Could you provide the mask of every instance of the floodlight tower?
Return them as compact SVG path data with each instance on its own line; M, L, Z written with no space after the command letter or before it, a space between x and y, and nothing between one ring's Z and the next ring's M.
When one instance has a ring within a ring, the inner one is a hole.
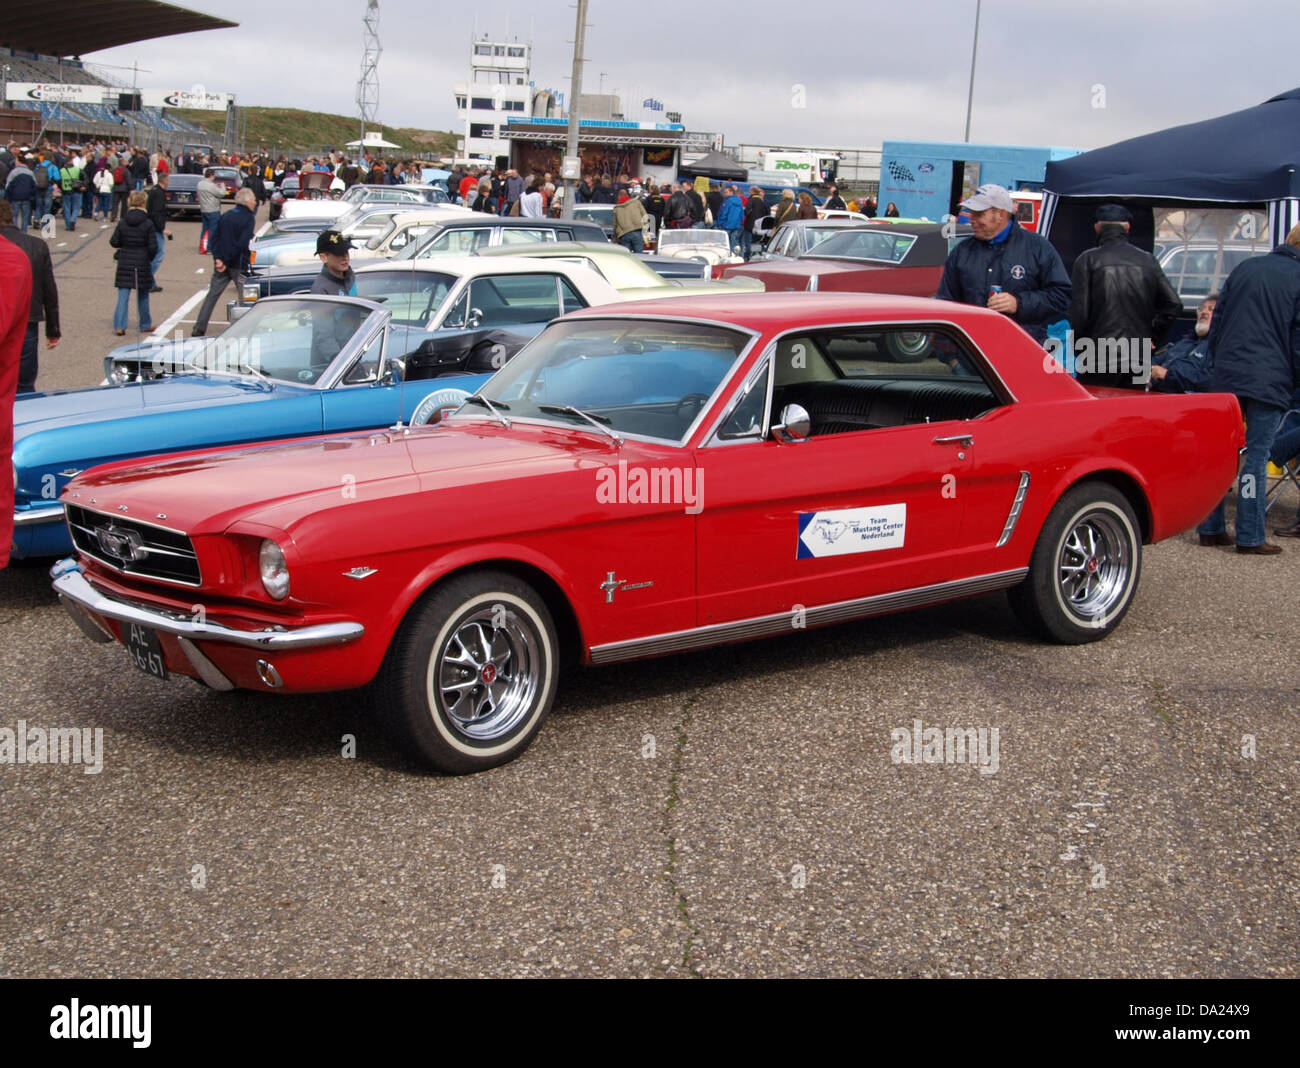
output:
M360 112L361 128L360 138L364 141L367 123L375 120L379 97L378 65L382 49L378 35L379 13L379 0L367 0L367 8L363 18L364 32L363 36L364 46L361 72L357 85L356 101Z

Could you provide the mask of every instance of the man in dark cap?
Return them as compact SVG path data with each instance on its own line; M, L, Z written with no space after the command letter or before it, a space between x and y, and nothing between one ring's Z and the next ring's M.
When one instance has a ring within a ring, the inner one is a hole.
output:
M987 183L960 204L969 214L973 237L958 243L948 255L936 298L985 307L1009 316L1041 345L1046 339L1048 325L1064 317L1070 298L1070 281L1057 251L1046 239L1021 227L1014 216L1015 205L1007 188Z
M1153 256L1128 242L1132 216L1121 204L1104 204L1094 212L1094 231L1098 237L1097 246L1080 254L1072 266L1072 296L1068 315L1075 342L1075 364L1078 381L1094 385L1144 387L1149 374L1153 348L1161 343L1183 306L1179 297Z
M337 230L325 230L317 237L316 252L323 266L311 289L313 294L338 295L356 295L355 273L350 266L350 251L353 246L350 240Z

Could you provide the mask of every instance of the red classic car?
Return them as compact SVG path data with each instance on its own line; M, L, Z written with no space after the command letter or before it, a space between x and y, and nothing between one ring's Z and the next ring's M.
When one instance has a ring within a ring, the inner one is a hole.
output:
M952 246L972 233L969 225L926 223L887 223L881 222L851 227L824 239L804 254L720 266L715 272L716 278L749 277L763 281L768 292L801 291L886 293L910 296L932 296L937 291L945 261Z
M1207 514L1234 478L1243 429L1234 397L1085 390L1010 320L988 310L922 299L827 295L739 294L641 302L583 311L558 319L441 424L98 466L73 480L63 494L78 555L55 566L55 589L89 637L123 642L142 670L193 676L216 688L300 693L371 685L376 711L411 751L441 772L473 772L514 758L530 743L551 707L561 663L603 664L714 646L1005 589L1023 622L1050 641L1084 643L1111 633L1138 590L1142 546L1184 531ZM902 371L887 354L896 333L927 336L929 356Z

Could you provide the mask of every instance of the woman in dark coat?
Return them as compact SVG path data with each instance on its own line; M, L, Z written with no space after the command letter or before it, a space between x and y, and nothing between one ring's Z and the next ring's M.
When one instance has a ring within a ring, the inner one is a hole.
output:
M154 283L150 265L157 250L158 235L148 214L144 210L147 194L143 191L137 190L130 193L127 200L127 211L110 238L110 245L118 249L115 283L117 288L117 302L114 317L114 331L119 337L125 334L129 316L128 302L131 289L137 290L138 330L145 332L152 330L148 295Z

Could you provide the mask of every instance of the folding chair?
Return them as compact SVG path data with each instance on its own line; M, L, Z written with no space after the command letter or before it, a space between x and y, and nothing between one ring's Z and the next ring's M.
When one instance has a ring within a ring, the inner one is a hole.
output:
M1266 504L1265 512L1271 509L1289 484L1300 490L1300 452L1289 457L1279 466L1270 461L1268 466ZM1277 434L1279 438L1285 433L1293 432L1300 427L1300 408L1293 408L1285 414L1279 426Z

